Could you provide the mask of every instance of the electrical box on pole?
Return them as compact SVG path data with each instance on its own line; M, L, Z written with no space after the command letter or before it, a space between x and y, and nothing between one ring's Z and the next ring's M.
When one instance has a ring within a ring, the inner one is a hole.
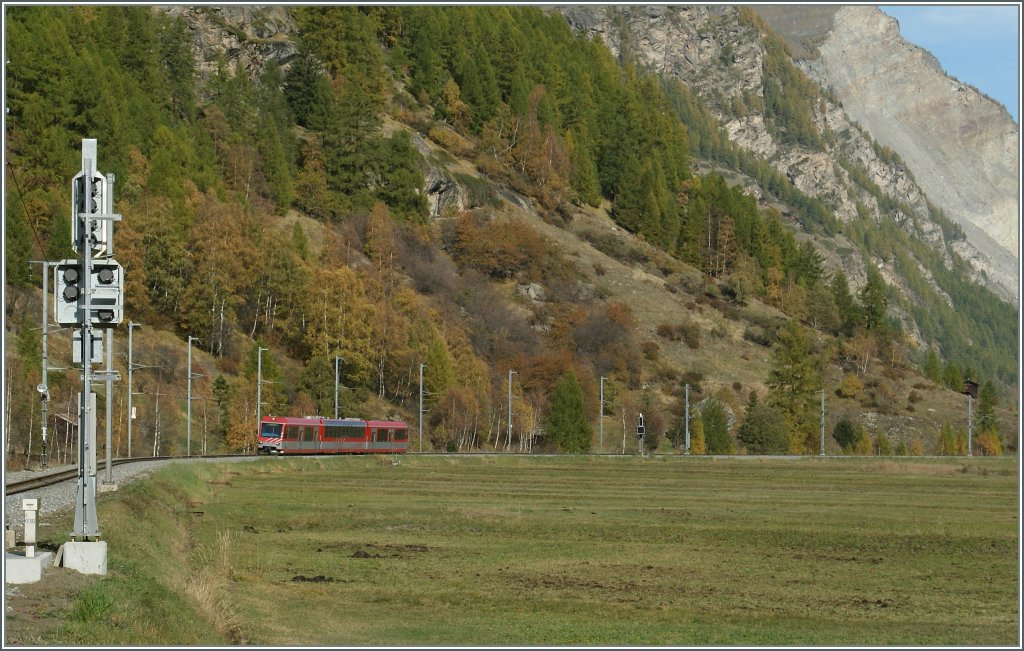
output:
M92 261L91 278L88 284L91 293L90 300L90 323L92 327L104 328L119 325L123 319L123 270L120 264L112 259ZM58 262L56 266L56 280L54 298L54 313L56 322L61 325L79 325L85 320L80 313L84 308L84 281L81 261L69 259Z

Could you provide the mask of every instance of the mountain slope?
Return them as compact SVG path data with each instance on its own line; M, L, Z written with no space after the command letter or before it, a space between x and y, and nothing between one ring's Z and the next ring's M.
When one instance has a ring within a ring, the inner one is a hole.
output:
M1016 291L984 271L993 265L968 238L969 234L928 197L899 153L875 140L845 111L838 97L798 70L789 47L753 9L724 6L648 7L567 6L554 8L583 36L601 39L622 61L632 62L665 78L678 80L698 98L687 102L707 107L681 111L696 156L750 178L743 185L765 205L781 205L797 229L825 235L821 250L859 289L866 280L862 267L876 265L894 291L891 311L920 346L938 346L943 357L971 364L977 351L960 344L999 313L999 325L988 338L1001 339L1002 355L1013 355L1017 347L1014 311L993 295L1015 303ZM786 17L792 39L809 57L836 11L820 6L805 14L795 7ZM819 202L815 217L804 211L809 196ZM840 232L853 243L855 252L839 241L828 243ZM977 293L975 282L992 290Z
M654 443L678 447L684 394L730 415L714 422L735 429L753 393L786 410L787 451L818 451L818 389L826 388L831 422L844 415L907 448L937 449L939 427L962 417L957 394L968 362L992 383L1014 384L1001 311L991 312L984 292L971 304L960 260L945 245L956 229L936 217L899 163L846 122L834 102L787 64L784 50L748 14L702 9L693 14L735 37L731 51L716 37L690 54L707 75L689 86L617 61L599 41L577 38L560 16L530 8L226 7L185 9L171 17L158 8L19 8L12 11L10 174L21 180L7 202L8 339L15 446L30 442L38 368L32 315L38 315L38 284L25 273L28 258L66 256L66 181L79 161L66 143L97 135L104 169L118 173L118 257L127 271L126 317L148 324L137 340L139 358L162 367L138 374L141 446L179 450L184 434L181 365L187 335L201 338L193 362L202 368L203 421L216 445L239 450L252 443L257 367L266 381L261 399L273 413L331 413L339 356L344 414L418 419L417 376L424 364L427 446L457 449L556 449L560 444L548 430L549 398L562 373L575 372L588 420L598 426L598 387L605 378L605 416L626 434L636 411L644 411ZM711 127L684 129L682 118L711 125L724 108L738 112L729 124L775 152L771 164L735 146ZM72 373L51 382L62 406L75 392ZM53 363L65 363L70 342L65 331L54 335ZM1013 445L1013 406L998 413L1007 445ZM62 44L78 39L84 51L70 71ZM800 379L787 374L786 351L800 353ZM111 84L82 85L78 65ZM723 429L719 451L743 447ZM636 32L620 46L628 54L645 40ZM123 402L115 400L116 429L124 426ZM798 88L813 104L786 100ZM696 161L689 149L712 152Z
M963 227L968 239L957 251L988 276L1003 296L1017 304L1019 297L1019 130L1005 108L973 88L946 75L937 60L927 52L900 37L898 22L871 6L852 6L830 9L813 25L806 24L805 7L757 7L772 27L792 42L806 40L814 44L812 51L800 66L834 94L850 117L867 130L876 141L898 152L927 196ZM972 255L971 247L981 255Z

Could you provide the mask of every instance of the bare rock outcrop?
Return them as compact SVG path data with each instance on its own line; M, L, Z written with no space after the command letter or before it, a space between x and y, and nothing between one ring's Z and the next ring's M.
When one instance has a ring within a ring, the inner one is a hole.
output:
M897 21L871 6L846 6L831 12L830 23L824 21L810 37L816 42L816 57L805 64L805 71L839 98L845 112L877 141L899 154L928 198L964 229L968 241L956 243L956 249L1008 299L1018 303L1019 239L1019 130L1006 109L974 88L947 75L932 54L902 39ZM773 27L790 27L797 8L764 13ZM791 38L797 34L789 28Z

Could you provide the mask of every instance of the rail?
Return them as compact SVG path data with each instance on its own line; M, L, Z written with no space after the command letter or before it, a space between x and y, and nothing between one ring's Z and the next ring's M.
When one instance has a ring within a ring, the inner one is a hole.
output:
M78 477L79 471L77 467L67 470L59 471L19 481L5 484L5 495L12 495L40 488L75 479ZM254 455L224 454L216 454L214 455L197 455L190 457L183 457L161 456L114 459L111 465L116 466L126 464L150 461L192 459L204 459L234 457L244 456L248 457ZM101 469L106 470L106 460L97 460L97 475Z

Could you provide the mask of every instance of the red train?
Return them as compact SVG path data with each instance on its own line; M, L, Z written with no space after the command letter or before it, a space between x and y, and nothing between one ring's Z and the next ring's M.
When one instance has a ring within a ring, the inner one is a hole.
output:
M393 454L406 452L409 446L408 427L406 423L398 421L369 421L354 419L329 419L318 417L280 417L269 416L262 417L257 450L261 454L363 454L382 453Z

